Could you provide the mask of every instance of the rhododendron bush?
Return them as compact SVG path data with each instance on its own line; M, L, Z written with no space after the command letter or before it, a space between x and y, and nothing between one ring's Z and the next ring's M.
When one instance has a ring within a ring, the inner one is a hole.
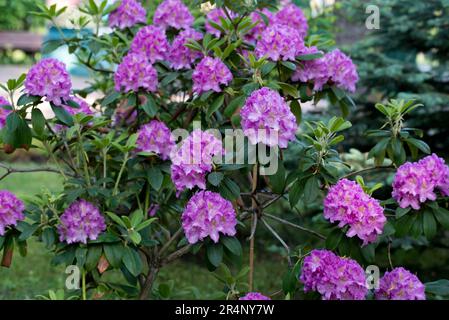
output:
M391 242L408 237L433 239L441 230L449 228L449 215L446 198L449 193L449 168L441 157L431 153L419 129L405 126L407 114L421 106L413 101L393 100L375 106L386 120L382 128L365 133L378 140L367 156L371 164L359 170L344 161L342 141L351 124L345 117L356 110L349 95L357 90L357 67L350 58L323 35L311 33L313 21L308 12L286 1L194 1L188 6L180 0L165 0L150 14L138 0L120 0L111 5L89 1L80 7L81 17L71 21L77 32L46 44L47 49L65 45L92 74L87 88L74 90L64 62L51 58L39 60L25 75L1 85L10 99L0 99L1 138L4 152L39 149L48 155L52 166L41 170L58 172L64 180L64 191L54 194L48 192L28 198L26 204L9 191L0 191L0 248L3 252L2 266L10 266L16 250L25 255L27 241L34 236L54 255L53 264L76 265L80 270L82 279L78 297L85 299L107 297L138 298L169 298L168 285L158 282L160 269L185 255L195 255L225 286L223 298L244 300L291 299L430 299L438 281L425 287L416 272L391 260ZM285 276L278 281L280 293L260 292L253 275L257 265L255 240L261 232L269 233L269 241L280 248L285 259ZM301 109L324 102L328 105L320 119L305 121ZM64 12L64 8L52 6L35 13L52 22ZM281 226L308 240L304 243L290 243L284 239ZM364 271L369 266L377 266L379 260L388 261L388 268L380 267L377 280ZM367 173L391 174L393 182L380 184ZM304 216L301 212L310 207L318 208L319 214ZM42 109L48 103L55 116L44 116ZM17 173L13 165L2 164L8 175ZM391 196L383 197L379 190L386 190Z

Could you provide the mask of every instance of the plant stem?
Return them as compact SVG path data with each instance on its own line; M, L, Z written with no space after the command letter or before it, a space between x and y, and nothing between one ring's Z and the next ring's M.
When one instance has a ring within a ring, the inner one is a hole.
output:
M258 163L256 163L253 168L252 179L252 195L253 193L252 201L253 217L251 226L252 234L250 239L249 260L249 268L248 281L249 291L253 291L254 273L254 253L255 237L255 233L257 221L258 208L258 204L255 198L256 190L257 192L258 172ZM256 215L256 217L253 216Z
M116 181L115 184L113 192L114 197L116 194L117 196L118 187L123 173L127 162L128 161L128 157L129 153L127 152L126 151L123 162L121 167Z
M155 266L150 266L150 269L148 274L145 280L139 296L139 300L143 300L147 299L150 292L152 288L157 275L159 271L159 268Z
M87 300L86 285L86 273L84 269L82 271L82 300Z
M323 240L326 240L326 237L323 235L315 231L298 225L283 219L273 215L266 213L264 213L264 216L277 221L283 224L288 225L292 227L296 228L305 232L307 232Z
M59 172L63 176L65 180L69 180L68 179L62 168L56 158L50 146L44 140L43 144L47 151L50 156L50 157L55 164L58 168Z
M103 188L106 188L107 169L107 150L105 147L103 150L103 177L104 181L103 184Z

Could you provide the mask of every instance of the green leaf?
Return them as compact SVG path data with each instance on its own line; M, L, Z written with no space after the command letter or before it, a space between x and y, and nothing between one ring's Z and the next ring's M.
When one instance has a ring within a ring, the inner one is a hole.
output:
M407 214L410 210L411 209L410 207L404 208L398 207L395 212L395 216L397 220L398 219L402 217Z
M341 230L337 228L336 227L326 238L326 242L325 244L327 249L331 250L335 250L337 248L341 241L343 237L343 234Z
M268 177L270 184L271 189L274 193L278 194L282 194L284 190L285 186L286 173L284 165L282 160L280 158L278 161L278 169L276 173L275 174Z
M213 172L208 175L208 179L209 183L210 183L214 186L219 186L222 181L224 177L224 174L220 172Z
M431 153L431 149L430 148L424 141L413 138L409 138L405 140L405 141L414 146L423 152L427 154L429 154Z
M246 98L245 96L241 96L234 98L227 106L224 110L224 116L228 118L232 116L236 111L236 110L244 105Z
M438 296L449 296L449 280L445 279L443 279L432 282L425 283L425 287L426 293L429 293Z
M74 125L73 119L70 113L67 112L63 107L57 106L51 103L51 107L57 119L61 122L70 127Z
M136 250L130 247L128 247L124 249L124 253L122 259L122 261L126 268L132 275L136 277L141 273L143 269L143 265L139 254Z
M153 167L152 167L148 169L147 174L147 178L151 186L157 191L161 188L164 177L162 172L159 168Z
M242 249L240 241L235 237L223 237L221 240L221 242L224 246L227 249L233 254L237 256L241 256L242 254Z
M441 207L436 208L438 209L433 209L433 211L434 215L437 220L444 228L449 229L449 211Z
M97 265L102 253L102 246L100 245L93 245L88 248L87 256L86 260L85 267L87 271L90 271L96 268Z
M153 117L157 114L157 107L154 98L153 99L152 95L146 95L147 100L145 104L141 106L144 111L148 116Z
M288 194L290 205L292 208L295 207L299 200L302 194L304 189L304 184L300 181L295 182L290 189Z
M41 98L40 96L35 96L24 94L21 96L20 96L17 102L18 107L19 106L23 106L32 103L40 102Z
M223 104L224 102L224 94L221 94L215 99L209 107L206 114L209 119Z
M115 91L113 91L104 98L102 102L102 106L106 106L112 103L117 100L120 96L120 93Z
M323 55L324 54L320 52L318 53L308 54L300 55L296 57L296 60L303 61L307 61L317 59L322 57Z
M124 249L121 244L107 244L103 245L103 249L105 253L106 258L110 264L112 266L115 268L119 268L121 265L122 258L124 251Z
M297 66L293 62L287 61L281 61L281 65L282 65L288 69L294 71L295 71Z
M311 204L316 198L318 195L320 189L319 188L319 181L317 177L316 176L312 176L306 181L304 189L304 200L307 204Z
M83 247L78 247L75 252L76 262L78 267L83 268L86 261L87 253L87 248Z
M45 127L45 122L46 124L45 118L41 110L37 108L34 108L32 111L32 123L33 129L36 133L39 137L40 136L43 134Z
M302 109L300 103L297 101L299 100L293 100L290 104L290 108L292 113L295 115L297 124L299 125L301 123L302 119Z
M425 210L423 214L423 227L424 235L429 239L435 236L437 231L437 226L433 213L429 210Z
M223 257L223 246L220 244L209 244L206 248L208 261L214 266L217 267L221 264Z

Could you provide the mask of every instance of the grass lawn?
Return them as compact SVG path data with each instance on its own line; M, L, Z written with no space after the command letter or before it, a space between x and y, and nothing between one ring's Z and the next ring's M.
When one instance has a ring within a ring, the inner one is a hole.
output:
M41 243L31 240L28 244L28 255L24 258L15 252L12 266L8 269L0 267L0 299L33 299L40 294L47 294L49 290L63 289L66 275L62 266L56 267L50 265L51 255ZM204 264L199 264L192 261L179 260L160 271L157 283L166 282L170 280L174 281L176 291L180 293L179 297L187 299L203 299L212 298L223 289L222 285L207 269ZM61 178L55 173L16 173L10 175L0 182L0 190L6 189L13 192L23 199L31 195L40 193L43 188L56 192L61 189ZM256 258L255 281L255 289L266 294L272 294L281 288L282 275L285 269L285 264L278 255ZM31 168L36 166L29 164L19 166L23 168ZM0 175L4 173L4 169L0 169Z

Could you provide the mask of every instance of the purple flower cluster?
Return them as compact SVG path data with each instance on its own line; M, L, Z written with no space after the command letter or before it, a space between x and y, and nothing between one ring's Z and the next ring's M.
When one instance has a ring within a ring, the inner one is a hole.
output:
M4 236L6 227L11 226L16 226L18 222L25 219L23 212L25 210L25 206L23 202L19 199L12 193L6 190L0 190L0 236Z
M338 49L337 49L325 55L326 64L328 69L329 74L329 80L338 87L349 91L353 93L356 89L356 85L359 79L356 68L352 61L348 56L343 53Z
M204 57L201 61L195 68L192 76L193 84L193 91L198 94L212 90L216 92L222 92L220 85L228 85L233 79L233 75L225 64L218 58Z
M251 43L256 43L259 38L264 30L270 25L274 23L275 18L274 14L270 11L268 9L264 8L260 12L256 11L251 13L250 17L253 23L257 23L257 24L254 28L250 30L250 32L245 35L245 40ZM268 20L268 24L266 24L266 23L262 17L261 13L264 14L265 16Z
M271 300L269 297L265 296L258 292L249 292L244 296L239 298L239 300L255 300L259 301L266 300Z
M10 106L10 103L4 98L0 96L0 129L2 129L6 124L6 120L8 116L11 112L12 111L1 107L4 106Z
M349 238L357 235L363 241L363 245L374 242L379 234L383 233L383 228L386 222L386 218L382 207L377 200L366 194L360 185L356 182L345 179L341 179L337 184L331 187L324 201L324 217L332 222L339 222L339 227L350 226L346 234Z
M209 236L216 244L220 237L219 233L229 236L234 236L236 233L236 223L237 225L236 213L231 202L221 197L220 194L209 191L200 191L193 196L189 201L182 215L182 225L187 239L190 244L194 244Z
M297 55L301 55L305 48L304 42L295 29L286 25L274 24L266 28L262 33L256 46L255 53L258 58L265 56L273 61L284 60L290 60L294 61Z
M158 25L164 28L172 27L176 29L186 29L190 27L194 22L194 18L187 7L181 0L165 0L158 6L155 12L153 20L154 24Z
M209 22L210 21L216 24L221 25L222 25L221 20L220 18L227 19L227 17L223 9L219 8L215 8L208 13L206 17L206 21L205 26L206 32L218 37L221 35L221 32L212 26ZM232 12L229 12L229 14L232 19L236 17L236 14Z
M340 88L351 92L355 92L358 76L356 68L351 59L339 50L337 49L320 58L302 62L303 66L298 66L295 72L292 76L292 80L295 81L307 82L312 81L314 84L314 90L318 91L322 90L323 86L328 83L333 84ZM319 52L315 47L307 48L303 54L311 54Z
M63 101L69 99L72 87L71 79L66 69L65 64L55 59L47 58L38 62L38 63L31 67L26 77L25 84L25 92L30 95L46 97L47 101L51 102L57 105L61 105Z
M128 27L131 27L138 23L146 23L146 11L143 7L138 1L134 0L122 0L121 3L117 9L110 13L109 18L109 26L115 28L124 29Z
M139 152L153 152L160 155L161 159L166 160L169 158L172 150L175 146L175 142L174 138L171 133L170 129L163 122L156 120L152 120L147 124L143 125L138 132L137 146L136 151Z
M173 69L177 70L185 68L190 69L192 64L198 59L202 58L202 53L191 49L185 46L191 38L192 39L198 41L202 39L203 35L199 32L193 29L186 29L179 33L174 40L172 44L168 53L167 59Z
M138 54L132 53L125 56L119 66L114 76L115 86L115 90L118 91L131 92L129 91L137 92L139 89L143 89L147 91L153 92L157 91L158 83L158 77L156 69L150 64L148 62L146 58L143 54Z
M296 119L286 102L277 91L265 87L258 90L254 91L246 101L241 111L241 123L244 134L248 137L251 144L263 143L271 147L278 146L281 148L287 148L289 141L295 140L295 134L298 128Z
M186 138L178 149L173 150L171 157L172 164L171 169L171 176L179 195L179 193L185 189L191 189L196 186L202 189L206 189L206 174L211 171L213 167L213 156L221 156L224 152L221 140L216 138L213 134L196 129L192 132L190 136Z
M425 287L418 277L402 267L394 268L391 272L386 272L380 280L379 287L375 292L375 296L377 300L426 300L425 291Z
M304 260L300 280L304 285L304 292L315 291L320 293L323 300L364 300L368 291L366 283L365 273L362 267L354 260L347 258L337 256L333 252L326 250L313 250Z
M130 48L130 53L137 53L144 54L148 60L152 63L166 59L169 50L169 46L164 29L162 28L151 25L142 28L138 31L131 43Z
M275 19L275 23L289 26L297 32L299 36L303 39L307 36L308 27L307 20L303 12L300 8L293 4L288 5L284 6L281 10L276 13Z
M106 228L105 220L98 208L88 201L82 199L72 203L63 213L60 218L60 223L58 227L58 230L60 241L64 241L68 243L82 243L86 244L88 239L91 240L96 240L99 234L101 234Z
M424 158L417 162L412 163L408 162L399 167L393 181L393 189L392 196L399 204L401 208L406 208L410 206L416 210L420 210L420 204L428 200L434 201L437 197L436 191L438 190L445 196L449 196L449 168L445 163L443 159L434 154Z

